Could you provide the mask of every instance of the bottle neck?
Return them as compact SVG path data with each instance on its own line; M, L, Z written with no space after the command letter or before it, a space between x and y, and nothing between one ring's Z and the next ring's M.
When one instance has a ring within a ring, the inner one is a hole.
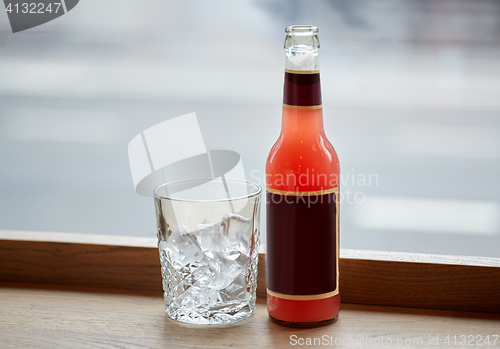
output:
M308 26L291 26L286 29L285 48L286 53L285 64L285 74L283 104L283 113L282 134L296 134L302 137L306 134L308 138L323 134L322 106L318 51L319 47L318 31L316 27Z
M324 134L323 126L322 107L320 79L319 71L294 71L286 69L285 74L283 105L283 110L282 131L283 135L299 134L303 137L309 138Z
M283 98L284 107L287 107L291 109L299 109L303 110L314 109L320 109L322 104L320 78L319 70L311 71L300 71L285 69L284 93Z

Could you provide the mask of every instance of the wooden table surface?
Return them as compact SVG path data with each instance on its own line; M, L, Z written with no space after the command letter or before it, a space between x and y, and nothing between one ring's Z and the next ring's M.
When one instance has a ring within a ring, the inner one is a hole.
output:
M352 348L434 348L438 347L457 348L467 348L481 344L481 348L500 347L500 339L493 343L500 333L500 315L373 306L343 304L339 320L334 324L323 327L308 329L287 328L269 321L264 301L259 299L256 315L245 323L237 326L221 328L182 325L169 320L164 312L163 298L121 294L4 287L0 287L0 348L219 348L233 347L242 348L276 348L313 347L306 342L315 340L318 347L332 346ZM450 345L444 342L449 334ZM335 341L343 341L342 345L335 345ZM488 335L490 344L484 343ZM434 345L437 337L439 346ZM464 344L462 336L467 336ZM453 338L456 334L456 345Z

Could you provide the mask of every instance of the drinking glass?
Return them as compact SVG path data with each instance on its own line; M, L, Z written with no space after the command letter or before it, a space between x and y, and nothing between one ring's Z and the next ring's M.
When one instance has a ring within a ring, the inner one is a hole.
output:
M259 242L260 186L251 182L221 178L216 180L208 179L200 179L171 182L157 187L154 191L158 240L166 313L172 319L183 323L207 325L228 325L251 317L255 311L257 270Z

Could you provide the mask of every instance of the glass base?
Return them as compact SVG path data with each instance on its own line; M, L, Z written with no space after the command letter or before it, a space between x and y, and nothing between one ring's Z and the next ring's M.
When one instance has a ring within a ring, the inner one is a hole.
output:
M336 321L337 321L339 315L335 316L334 318L321 321L313 322L290 322L282 320L277 319L269 315L272 321L278 324L291 327L300 327L304 328L311 327L318 327L330 324Z
M199 307L197 309L181 308L175 311L170 307L166 306L166 312L169 318L174 321L185 324L193 325L216 326L229 326L242 323L251 318L255 312L255 307L248 304L242 304L237 308L241 308L236 311L225 313L222 311L203 311L203 308Z

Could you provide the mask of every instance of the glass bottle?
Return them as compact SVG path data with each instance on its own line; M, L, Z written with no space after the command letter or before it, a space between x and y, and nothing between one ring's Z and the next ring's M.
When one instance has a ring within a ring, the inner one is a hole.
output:
M318 28L311 26L291 26L286 29L285 47L286 51L284 95L281 135L269 153L266 166L267 244L267 302L269 317L279 323L292 326L316 326L334 322L338 317L340 305L339 280L339 196L340 166L336 152L324 133L318 55L319 43Z

